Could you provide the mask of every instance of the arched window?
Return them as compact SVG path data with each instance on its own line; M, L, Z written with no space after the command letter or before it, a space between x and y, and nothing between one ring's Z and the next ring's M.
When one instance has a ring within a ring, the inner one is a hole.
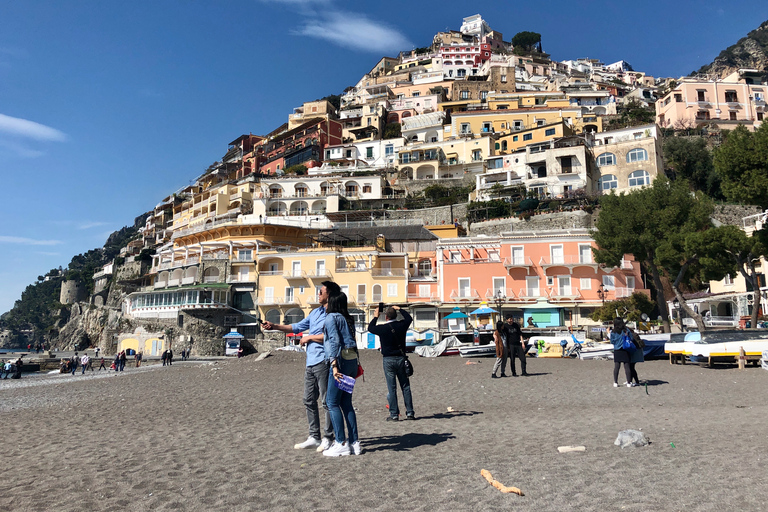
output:
M278 309L272 309L268 311L267 312L265 316L265 320L270 322L274 324L280 324L281 318L280 310Z
M501 149L502 151L506 151L508 149L508 145L507 140L502 140L501 145Z
M627 153L626 161L629 163L648 160L648 156L647 151L641 148L636 148Z
M649 185L650 181L649 172L642 170L638 170L631 173L628 178L628 186L633 187Z
M355 308L349 308L349 314L353 317L355 325L355 330L359 332L365 332L367 329L367 325L365 317L365 313L363 310Z
M292 324L301 322L305 316L303 310L299 308L293 308L286 311L284 319L284 324Z
M418 262L418 272L420 276L430 276L432 271L432 264L431 260L427 259L423 259Z
M603 153L597 157L597 167L612 165L616 165L616 156L612 153Z
M609 174L601 177L598 182L598 190L608 190L613 189L618 187L618 181L616 175Z

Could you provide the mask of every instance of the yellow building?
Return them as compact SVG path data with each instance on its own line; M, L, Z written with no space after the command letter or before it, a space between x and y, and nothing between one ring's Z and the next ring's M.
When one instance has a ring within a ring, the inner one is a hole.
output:
M238 215L251 213L253 206L253 195L257 185L249 182L237 185L225 185L206 189L198 186L196 191L190 194L187 199L174 207L172 228L175 232L180 230L197 228L206 224L212 225L215 221L234 220Z
M602 132L602 119L595 115L583 115L580 107L547 108L524 108L512 110L486 110L459 112L454 112L451 118L450 135L461 136L490 133L505 134L556 124L565 121L575 134L589 131L594 132ZM555 137L558 133L552 133L550 137Z

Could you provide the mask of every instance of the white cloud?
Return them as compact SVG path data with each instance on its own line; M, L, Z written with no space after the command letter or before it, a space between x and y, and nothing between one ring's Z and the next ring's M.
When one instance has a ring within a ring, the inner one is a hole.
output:
M0 148L4 148L18 156L24 158L32 158L39 157L45 153L41 151L30 147L17 141L13 141L0 139Z
M56 129L31 121L0 114L0 132L21 137L47 141L62 141L66 140L66 135L62 132Z
M321 15L319 19L308 20L301 28L292 32L294 34L323 39L340 46L365 51L384 53L392 51L409 50L414 46L405 36L395 29L388 27L378 21L370 20L363 14L344 12L332 12Z
M29 238L24 237L6 236L0 235L0 243L16 244L35 245L56 245L64 243L59 240L37 240Z
M82 223L77 226L77 229L82 230L103 226L108 224L107 222L93 221L89 221L91 222L86 222Z

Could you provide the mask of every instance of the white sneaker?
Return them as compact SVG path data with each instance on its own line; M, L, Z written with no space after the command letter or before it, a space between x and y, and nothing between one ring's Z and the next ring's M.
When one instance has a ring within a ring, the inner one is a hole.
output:
M613 386L614 387L616 388L619 387L618 383L614 383Z
M331 457L346 456L350 455L350 451L348 443L339 443L335 440L333 443L327 450L323 451L323 455Z
M626 387L634 387L634 383L626 383Z
M305 442L294 445L294 449L305 449L314 448L318 447L321 443L321 441L311 436L309 436Z
M322 452L330 448L331 444L332 443L330 438L324 437L323 437L321 442L316 451L318 452Z
M351 449L354 455L360 455L362 451L361 445L359 441L355 441L357 442L351 443Z

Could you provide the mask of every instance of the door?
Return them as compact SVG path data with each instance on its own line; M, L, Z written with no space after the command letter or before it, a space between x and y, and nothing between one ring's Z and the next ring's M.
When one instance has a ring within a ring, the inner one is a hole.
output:
M558 296L571 296L571 282L569 276L559 276L558 279Z
M248 282L249 276L249 268L246 266L241 266L239 269L238 281L241 282Z
M592 255L591 246L587 245L579 245L579 251L580 263L592 263Z
M539 278L536 276L526 276L526 293L528 297L539 297Z
M471 298L470 283L470 278L461 278L458 280L459 290L459 298Z
M392 275L391 266L391 262L389 261L381 261L382 274L380 274L384 276L388 276Z
M357 287L357 304L365 304L367 303L366 290L366 285L364 284L358 284Z
M627 276L626 279L627 287L629 294L633 293L635 286L635 277L633 276Z
M321 276L325 276L325 260L317 260L316 263L316 276L321 277Z
M292 262L292 276L295 277L300 277L301 275L301 262L299 261L296 261Z
M268 304L269 304L273 303L274 299L274 288L272 287L265 287L264 292L264 302Z
M564 263L563 249L563 245L556 245L551 247L551 264L560 264Z

